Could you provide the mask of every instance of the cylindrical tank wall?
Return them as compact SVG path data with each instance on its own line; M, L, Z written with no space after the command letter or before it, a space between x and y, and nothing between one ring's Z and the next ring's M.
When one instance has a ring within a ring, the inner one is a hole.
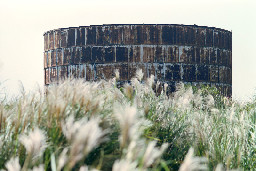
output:
M135 75L136 69L141 68L144 72L145 77L149 76L153 74L157 80L168 83L172 87L175 83L180 81L193 84L205 84L218 87L225 95L232 96L232 32L217 28L193 25L128 25L96 25L67 28L48 31L44 35L44 58L45 84L47 85L65 78L73 76L90 80L106 79L113 78L114 70L119 68L121 81L128 81Z

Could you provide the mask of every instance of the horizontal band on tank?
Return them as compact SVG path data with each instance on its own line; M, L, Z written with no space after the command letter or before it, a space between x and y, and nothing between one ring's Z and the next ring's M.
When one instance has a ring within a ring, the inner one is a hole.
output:
M206 48L201 48L193 46L185 46L163 45L150 45L135 45L123 46L119 46L86 46L82 47L62 48L59 49L46 51L44 54L45 66L48 66L52 64L57 65L69 64L90 63L104 63L127 62L152 62L164 63L168 62L177 63L189 63L193 64L198 63L207 64L222 65L232 67L232 52L228 50L210 47Z
M182 81L184 84L188 84L201 87L201 85L214 86L222 92L222 94L230 97L232 94L232 86L231 84L221 83L217 83L200 81L196 82L190 81L190 82L182 80L184 81ZM78 78L83 79L89 81L96 81L94 80L88 80L84 77L80 77L77 75L70 75L66 77L61 77L58 75L55 77L49 77L49 73L45 73L45 80L48 81L44 84L47 85L55 83L59 83L61 81L66 79L67 78ZM168 85L167 91L171 92L175 91L175 85L180 81L176 81L160 80L160 86L163 86L164 83L167 83ZM118 82L119 86L120 84L123 85L130 82L129 80L119 80ZM114 77L114 75L112 75L112 77L110 79ZM122 74L122 73L123 72L119 73ZM156 78L155 81L157 80ZM87 74L86 72L85 74ZM144 79L145 81L145 78Z
M70 47L74 46L95 45L113 45L117 44L122 45L139 45L143 44L168 45L194 45L204 47L216 47L231 50L232 48L232 33L228 31L209 27L205 27L184 25L103 25L101 26L93 26L73 28L61 29L50 31L44 34L45 51L52 49Z
M145 66L150 65L157 66L155 65L167 66L172 65L170 66L174 65L191 66L206 66L210 68L212 67L216 67L225 69L229 69L232 70L232 68L225 66L220 65L204 64L194 64L178 63L153 63L137 62L117 62L115 63L86 63L74 64L58 65L50 66L46 66L44 69L55 67L62 66L69 66L86 65L90 65L94 66L92 65L107 66L113 66L122 64L133 65L145 65Z
M135 76L136 71L139 67L144 72L144 80L151 75L154 75L157 80L164 81L175 81L202 82L217 83L232 84L232 71L230 68L210 65L202 65L172 64L162 64L154 63L156 64L146 63L117 63L113 64L89 64L73 65L50 67L45 69L46 80L53 79L59 80L59 78L64 78L73 76L79 78L84 78L87 80L94 80L105 79L105 80L113 78L115 69L118 69L120 72L120 80L131 80L131 78Z

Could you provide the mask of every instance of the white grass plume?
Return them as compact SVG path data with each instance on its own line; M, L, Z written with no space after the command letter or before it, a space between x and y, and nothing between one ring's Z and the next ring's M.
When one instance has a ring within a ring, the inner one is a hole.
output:
M190 148L182 164L179 169L179 171L189 171L202 170L200 171L208 170L207 163L207 159L203 157L194 157L194 149L192 148Z
M107 130L103 131L99 126L100 119L98 118L92 118L89 120L86 119L88 118L84 118L78 121L74 122L73 121L72 117L66 121L70 123L66 124L61 124L68 130L69 130L67 134L63 134L68 137L66 138L73 137L71 141L70 157L70 162L69 167L72 168L75 164L77 162L87 155L91 150L95 148L102 142L106 140L104 136L106 135L107 131Z
M135 162L131 162L130 160L124 159L119 160L115 161L115 163L113 165L112 171L138 171L139 169L137 167L137 163Z
M114 111L114 115L117 119L119 122L121 129L121 134L119 138L121 145L122 148L129 145L129 143L133 140L137 140L140 136L142 132L143 126L145 127L151 124L149 122L143 118L141 113L139 112L135 106L131 106L128 104L120 105L122 104L115 104Z
M120 76L119 70L117 69L116 68L114 74L115 72L115 76L116 80L119 80Z
M34 158L42 155L46 147L47 147L45 134L39 128L35 128L34 131L32 131L27 135L24 134L19 137L19 141L23 144L26 149L26 151L30 156L31 154L32 159Z
M156 143L158 142L154 141L151 141L148 145L148 146L144 154L143 159L143 167L146 168L153 164L160 156L161 158L161 156L168 146L168 144L166 143L163 144L160 149L156 147Z
M142 81L142 79L144 75L144 72L143 74L142 69L138 69L137 71L136 69L136 78L140 81Z
M33 167L33 169L28 171L44 171L44 165L42 164L36 167Z
M68 160L67 151L68 153L68 148L67 148L63 149L63 150L60 155L58 160L57 167L57 171L60 171L64 166Z
M20 171L21 169L21 167L19 163L19 158L17 157L13 158L12 158L5 164L7 165L5 165L8 171Z
M147 82L146 82L148 86L148 87L152 88L154 83L154 75L151 75L148 79L147 77Z

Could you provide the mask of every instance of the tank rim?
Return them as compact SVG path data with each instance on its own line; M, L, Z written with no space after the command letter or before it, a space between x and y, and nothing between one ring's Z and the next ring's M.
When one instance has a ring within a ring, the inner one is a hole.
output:
M84 26L72 27L68 27L64 28L66 27L55 29L49 30L43 33L43 37L46 33L47 34L51 32L61 30L61 31L67 29L75 29L82 28L95 27L112 26L145 26L143 25L148 26L175 26L190 27L205 28L210 29L214 29L222 31L229 32L232 34L232 31L229 31L229 30L216 27L206 26L201 26L194 24L194 25L178 24L103 24L101 25L94 25Z

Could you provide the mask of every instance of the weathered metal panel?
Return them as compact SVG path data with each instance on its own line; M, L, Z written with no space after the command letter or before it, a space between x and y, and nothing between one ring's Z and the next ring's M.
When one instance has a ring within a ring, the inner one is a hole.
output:
M139 45L144 43L143 36L143 31L142 26L138 25L136 28L136 43L134 43Z
M104 66L101 64L97 64L99 65L95 65L96 72L96 76L95 80L100 81L98 80L105 79L104 74Z
M148 63L146 66L146 71L147 69L146 74L147 72L147 78L151 76L152 75L156 76L155 75L155 71L156 73L155 68L153 63ZM145 74L145 76L146 76L146 75Z
M62 30L61 31L61 36L60 47L62 48L66 48L67 46L67 40L68 30L66 29Z
M164 62L169 63L174 63L179 62L179 47L177 46L169 46L167 50L167 55L165 59L164 58Z
M52 54L51 56L51 51L48 51L47 60L47 64L48 68L51 67L51 58Z
M201 60L201 57L200 54L201 56L200 52L200 48L199 47L195 47L195 59L197 64L200 64Z
M177 26L176 29L177 44L180 45L184 45L185 43L184 29L185 28L181 26Z
M155 49L155 53L154 57L155 55L154 62L157 63L163 63L164 61L164 57L163 50L162 46L156 46Z
M212 47L213 45L213 30L211 29L206 29L206 37L205 35L206 39L206 42L205 43L207 47Z
M49 35L49 48L50 50L54 49L54 31L50 31L48 37Z
M56 50L57 60L57 64L58 66L63 65L63 49L58 49Z
M150 27L147 25L146 25L142 27L143 40L143 44L148 45L150 45L150 36L149 31L150 33Z
M172 67L173 65L172 64L168 65L168 64L164 67L166 67L165 74L165 80L168 81L173 81L173 74Z
M214 65L217 64L217 52L215 48L209 48L209 54L210 60L210 64Z
M56 67L51 67L53 68L50 68L49 72L50 70L50 82L56 82L57 80L57 71Z
M225 68L223 67L219 67L219 82L221 83L225 83Z
M86 37L86 45L95 45L96 43L96 27L87 27L86 30L86 34L87 32Z
M214 34L213 32L214 36L213 38L214 40L213 39L214 47L219 47L219 39L220 41L219 36L219 31L218 30L214 30Z
M98 47L94 46L96 47L92 47L92 62L95 63L103 63L104 50L103 47Z
M181 81L182 77L181 79L181 65L177 64L175 64L171 66L171 70L173 75L173 81Z
M159 27L157 25L153 25L151 26L150 27L150 33L149 31L150 37L150 44L160 44L159 40L160 34Z
M184 43L185 45L189 45L189 27L184 27L184 32L183 30L184 38Z
M200 48L200 63L203 64L209 64L209 49L207 48Z
M48 51L44 52L44 68L47 68L48 64L47 65L48 61L48 52L46 52Z
M209 80L209 67L208 65L204 65L200 64L202 65L197 65L197 81L203 81L208 82Z
M79 76L79 69L78 71L79 65L73 65L72 68L72 77L74 78L78 78Z
M225 54L223 50L224 49L220 49L220 63L218 64L222 65L225 65Z
M233 51L232 50L232 33L233 32L229 33L229 50ZM232 92L232 89L231 90Z
M60 79L62 80L67 78L68 76L68 67L66 66L63 66L59 67L59 74L58 74Z
M180 55L179 60L180 58L179 62L189 63L192 64L196 62L195 51L194 47L192 46L181 46L178 48L180 48L179 50L180 54L179 52Z
M183 70L184 74L183 79L185 81L189 81L193 82L196 81L196 69L195 65L183 65Z
M80 64L81 54L81 48L79 47L74 47L70 50L72 50L71 55L71 60L70 64Z
M219 44L219 48L224 48L224 34L221 30L219 33L220 35L219 39L220 38Z
M187 45L194 45L195 38L196 34L195 28L191 27L188 27L187 30L187 35L188 33L187 37L188 35L187 41Z
M116 26L111 26L110 29L110 44L117 44L118 40L118 29L117 31Z
M86 66L86 80L89 81L94 80L94 65L88 64Z
M85 28L83 27L81 27L77 30L77 34L76 45L83 46L85 45Z
M206 32L205 28L197 28L196 31L196 45L199 46L205 46L205 41L206 37L205 39Z
M118 46L114 49L116 49L116 62L128 62L128 48L127 47L119 46Z
M153 63L154 62L155 50L154 48L150 47L143 47L143 62L148 63Z
M186 49L184 48L187 48L183 46L179 46L179 61L180 63L184 63L186 59Z
M129 62L141 62L140 58L141 50L140 46L133 46L129 48L129 58L128 56Z
M59 30L55 30L54 33L54 49L60 48L61 40L61 31Z
M128 44L126 45L132 44L131 39L131 30L132 32L131 27L130 25L126 25L122 28L124 28L123 32L124 40L124 44Z
M81 59L80 63L82 63L83 64L92 62L92 47L90 46L86 46L88 47L82 47L81 52Z
M209 71L210 69L210 81L213 82L218 82L219 81L218 78L218 66L210 66Z
M69 65L70 64L71 54L71 49L70 48L66 48L64 49L64 53L63 64L65 65Z
M99 45L104 45L105 40L104 39L104 34L102 28L103 27L96 27L96 44Z
M232 72L230 68L227 68L227 84L232 84Z
M166 80L165 79L165 74L164 76L165 71L164 64L156 63L154 63L155 72L155 76L157 80L162 81Z
M53 50L51 52L51 66L56 66L57 59L55 58L57 58L56 53L56 52L57 51Z
M68 47L75 46L75 41L76 35L75 37L76 33L75 34L76 30L77 29L71 28L68 30L68 34L67 45Z
M103 26L102 28L104 33L103 37L104 36L103 40L104 38L104 45L110 45L110 27L108 26Z
M104 73L103 71L104 75L104 79L110 79L114 77L114 71L115 69L113 65L105 65L103 69Z
M47 86L50 82L49 81L49 69L47 69L49 68L45 69L45 83Z
M80 64L79 67L79 78L83 78L86 79L86 68L85 64Z
M173 44L172 33L172 27L168 25L166 25L162 27L162 43L165 44Z
M114 77L114 66L112 65L101 64L97 64L95 68L96 70L96 76L95 80L108 79L110 79Z
M48 38L48 33L45 33L44 36L44 51L47 51L49 49L49 45L48 47L49 43Z
M104 55L105 63L111 63L115 62L115 47L105 47L104 50L105 50L104 54L105 56ZM127 53L127 61L128 59L128 52ZM128 51L128 49L126 50Z

